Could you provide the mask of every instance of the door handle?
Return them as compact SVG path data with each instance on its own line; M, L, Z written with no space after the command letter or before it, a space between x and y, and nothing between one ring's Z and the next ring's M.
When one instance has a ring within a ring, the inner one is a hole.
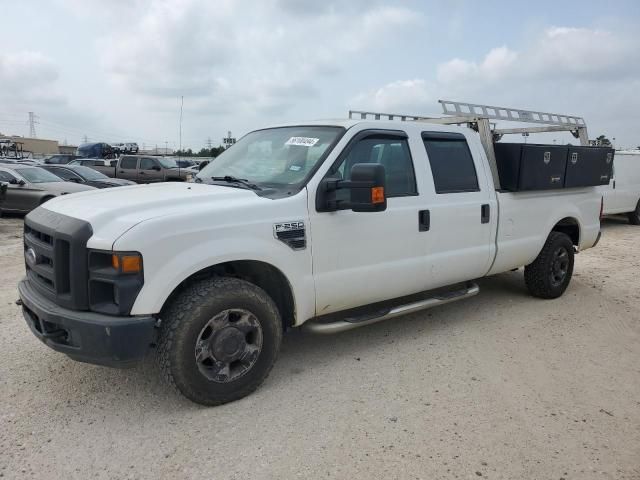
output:
M139 172L140 175L144 175L146 173L142 171Z
M422 210L420 211L419 212L419 230L420 232L425 231L429 231L430 229L430 211L428 210Z
M490 205L488 204L483 204L481 207L481 224L485 224L490 222Z

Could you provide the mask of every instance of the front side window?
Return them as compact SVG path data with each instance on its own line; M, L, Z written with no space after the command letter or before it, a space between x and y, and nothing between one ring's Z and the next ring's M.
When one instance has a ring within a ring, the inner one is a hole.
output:
M122 157L121 161L120 162L120 167L123 169L135 170L137 167L137 158L135 157Z
M156 164L154 160L149 158L142 158L140 162L140 169L143 170L152 170L153 168Z
M200 171L197 176L197 181L210 182L212 177L221 177L230 176L245 179L261 187L290 190L301 188L315 170L329 153L344 131L343 127L321 126L295 126L260 130L249 133Z
M456 133L432 132L424 132L422 136L427 153L435 188L437 194L472 192L479 191L478 180L473 159L464 135Z
M373 134L359 140L351 146L339 163L330 170L329 176L346 180L350 180L351 167L359 163L377 163L385 166L386 184L386 197L392 197L417 195L417 191L413 164L408 143L406 138L392 135L378 134ZM337 190L337 200L346 200L350 193L346 190Z
M164 168L177 168L178 166L175 160L171 158L162 157L158 157L157 160Z

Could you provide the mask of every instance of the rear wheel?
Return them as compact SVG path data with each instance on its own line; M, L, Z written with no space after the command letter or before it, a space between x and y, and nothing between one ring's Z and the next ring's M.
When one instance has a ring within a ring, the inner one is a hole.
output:
M629 219L629 222L634 225L640 225L640 200L639 200L635 210L636 211L630 212L627 215Z
M525 267L525 283L531 295L541 298L551 299L560 297L569 285L572 275L574 263L574 251L572 241L565 233L552 231L548 237L542 250L534 262Z
M162 324L158 348L158 360L167 378L180 392L193 401L205 405L218 405L242 398L255 390L267 377L276 359L282 339L282 325L279 313L272 299L260 288L243 280L232 278L213 278L200 281L189 286L172 301L162 314Z

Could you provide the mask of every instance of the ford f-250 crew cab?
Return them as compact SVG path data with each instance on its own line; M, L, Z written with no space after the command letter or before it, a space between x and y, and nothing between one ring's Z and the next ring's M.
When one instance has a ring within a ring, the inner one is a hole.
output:
M116 191L100 190L52 200L27 215L24 230L26 277L19 285L20 302L29 327L46 345L79 361L112 366L131 365L154 348L167 380L193 401L212 406L240 398L258 388L273 367L285 329L304 325L314 332L337 332L477 294L479 288L472 280L525 266L524 281L533 296L550 299L562 295L571 280L575 252L592 247L599 239L601 198L593 187L521 192L497 191L493 171L478 134L469 128L423 122L348 120L279 126L251 132L199 173L194 182L121 187Z

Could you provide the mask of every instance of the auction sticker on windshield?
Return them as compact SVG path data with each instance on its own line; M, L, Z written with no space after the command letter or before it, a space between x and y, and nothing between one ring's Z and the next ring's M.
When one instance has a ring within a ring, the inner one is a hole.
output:
M310 147L316 144L319 140L319 138L301 137L291 137L285 144L285 145L289 145L302 146Z

